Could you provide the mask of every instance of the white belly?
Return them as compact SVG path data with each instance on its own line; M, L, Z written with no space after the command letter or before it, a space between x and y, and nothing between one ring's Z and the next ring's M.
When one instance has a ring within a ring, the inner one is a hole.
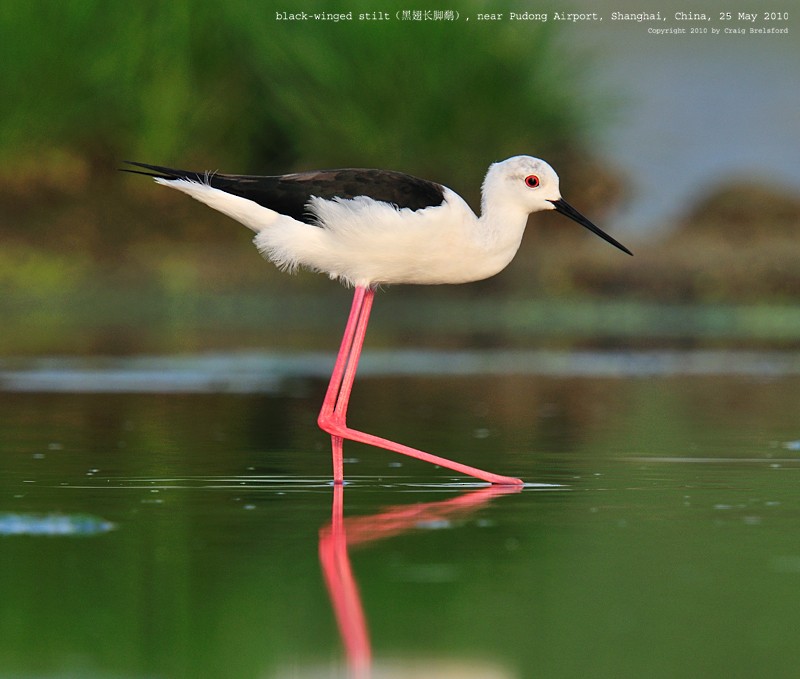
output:
M519 239L513 247L493 248L481 237L479 221L461 198L451 192L442 205L421 210L398 209L364 198L329 201L316 199L312 200L312 210L322 226L309 225L292 220L293 226L282 223L264 229L255 237L255 243L266 256L280 266L289 269L301 266L326 273L351 285L371 285L385 283L435 284L462 283L478 280L494 275L509 263L519 244Z

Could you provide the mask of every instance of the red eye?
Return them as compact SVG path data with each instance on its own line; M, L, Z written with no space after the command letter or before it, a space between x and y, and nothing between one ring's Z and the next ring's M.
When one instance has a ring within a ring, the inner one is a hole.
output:
M538 176L534 175L529 175L524 180L526 185L530 188L535 188L539 186L540 182Z

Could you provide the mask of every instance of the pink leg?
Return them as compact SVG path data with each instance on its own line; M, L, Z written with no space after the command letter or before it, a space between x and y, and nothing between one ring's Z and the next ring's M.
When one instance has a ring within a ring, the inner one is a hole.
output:
M362 309L366 293L375 294L364 288L357 287L354 296L338 356L336 360L331 378L318 419L319 426L332 435L332 443L334 482L338 484L343 482L343 438L335 433L331 428L336 421L343 421L346 416L346 408L355 374L355 366L351 369L351 354L359 318L363 315ZM346 388L344 382L347 373L349 377L350 386ZM358 354L354 360L357 365Z
M522 485L522 480L491 473L437 456L369 434L349 428L346 423L347 408L365 335L374 296L373 289L357 287L340 349L318 419L319 427L331 434L333 455L334 483L339 484L343 482L343 439L351 440L375 446L447 468L494 484L513 485Z

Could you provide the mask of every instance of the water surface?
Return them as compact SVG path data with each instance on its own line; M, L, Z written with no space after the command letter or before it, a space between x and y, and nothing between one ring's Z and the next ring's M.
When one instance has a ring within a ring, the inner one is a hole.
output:
M163 677L426 677L793 677L800 658L795 632L800 622L800 427L797 412L800 376L767 370L740 373L643 371L639 374L553 375L538 371L421 375L376 370L358 382L351 402L352 423L369 431L530 482L521 492L493 491L449 472L356 444L345 445L347 485L339 495L331 488L329 441L313 424L325 384L316 374L285 376L268 389L220 391L12 389L0 393L0 676Z

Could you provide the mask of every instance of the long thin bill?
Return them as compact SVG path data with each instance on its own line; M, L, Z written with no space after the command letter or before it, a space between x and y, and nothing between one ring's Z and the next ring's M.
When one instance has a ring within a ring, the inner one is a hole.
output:
M597 227L574 208L562 199L550 201L554 206L557 212L566 216L583 226L604 240L626 253L632 256L634 254L627 248Z

